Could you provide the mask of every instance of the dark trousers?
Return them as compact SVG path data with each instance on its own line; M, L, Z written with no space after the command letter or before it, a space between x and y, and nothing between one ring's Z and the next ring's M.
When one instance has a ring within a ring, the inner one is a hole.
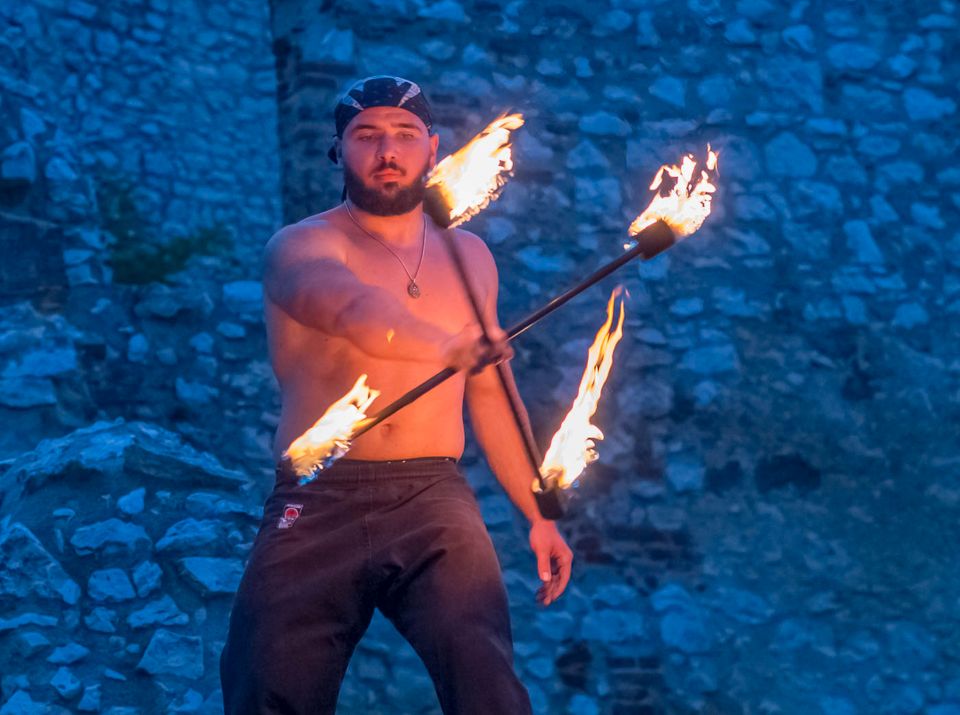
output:
M514 671L511 629L507 598L498 560L471 488L452 458L421 458L395 461L340 460L311 483L298 487L294 473L278 468L276 486L264 506L264 515L232 607L227 640L219 660L225 715L272 713L314 715L334 713L341 684L351 655L378 607L419 654L432 678L444 715L530 715L531 707L527 692Z

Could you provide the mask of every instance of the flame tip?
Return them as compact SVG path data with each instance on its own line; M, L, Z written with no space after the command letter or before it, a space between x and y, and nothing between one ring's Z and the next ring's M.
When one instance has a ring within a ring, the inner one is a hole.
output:
M682 157L680 165L662 165L657 172L650 186L650 190L659 190L649 205L631 224L627 231L632 235L636 235L645 228L658 220L665 221L679 238L686 237L697 231L710 213L712 198L711 194L716 191L716 187L710 180L710 175L702 169L697 184L693 183L694 171L698 163L693 154L687 154ZM708 142L707 149L706 170L718 173L717 154ZM672 188L665 193L661 190L664 173L676 180Z
M457 226L476 214L499 196L513 170L510 139L510 133L525 123L521 113L503 114L492 122L458 151L444 158L430 173L427 180L427 188L435 187L450 218L449 227Z
M313 425L290 443L283 453L284 457L289 459L297 475L310 481L310 476L327 467L348 451L354 431L366 417L366 411L370 405L381 393L365 384L367 376L365 372L358 377L353 386L343 397L333 403Z
M540 470L545 475L560 470L559 482L562 488L567 488L575 483L586 466L597 459L596 440L603 439L603 433L598 426L589 421L595 412L604 384L612 367L614 351L623 334L622 330L625 314L622 285L618 285L611 292L607 305L606 319L598 331L589 350L577 397L551 442ZM616 328L612 328L614 320L614 305L619 312Z

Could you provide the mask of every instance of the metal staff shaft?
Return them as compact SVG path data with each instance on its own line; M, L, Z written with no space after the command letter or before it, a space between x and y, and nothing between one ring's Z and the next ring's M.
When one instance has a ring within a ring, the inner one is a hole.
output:
M525 427L521 414L521 407L517 395L510 388L506 372L507 367L500 362L494 366L500 383L508 402L514 419L524 445L524 450L531 468L535 476L535 480L543 486L543 478L540 472L540 464L542 460L532 434ZM469 277L458 247L449 229L442 231L443 240L456 268L477 320L481 328L483 336L488 343L492 344L481 307L469 282Z
M622 255L606 264L582 281L558 296L510 328L508 335L510 339L524 332L541 319L627 263L641 255L646 261L673 245L676 241L673 231L662 221L657 221L636 235L637 245L626 251Z
M550 301L542 307L508 329L507 336L511 340L576 296L625 264L638 257L648 260L675 244L676 238L669 226L660 220L636 234L637 245L612 261L606 264L579 283ZM364 433L456 374L457 370L448 367L432 376L373 415L360 422L352 434L352 439Z

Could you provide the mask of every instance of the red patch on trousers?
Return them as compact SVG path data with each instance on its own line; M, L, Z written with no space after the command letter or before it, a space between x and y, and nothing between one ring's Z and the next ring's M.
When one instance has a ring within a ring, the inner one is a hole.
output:
M277 528L290 528L299 516L303 507L303 504L286 504L283 513L278 522Z

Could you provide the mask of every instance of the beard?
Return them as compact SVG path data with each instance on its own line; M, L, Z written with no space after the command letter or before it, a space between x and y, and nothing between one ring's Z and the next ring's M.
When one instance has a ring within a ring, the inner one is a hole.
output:
M397 182L387 182L385 186L397 185L397 187L387 190L370 187L364 184L362 178L344 164L344 192L356 206L371 214L379 216L393 216L408 213L423 201L425 194L425 178L430 169L426 165L417 175L410 186L400 187ZM376 171L388 169L399 170L394 164L379 166Z

